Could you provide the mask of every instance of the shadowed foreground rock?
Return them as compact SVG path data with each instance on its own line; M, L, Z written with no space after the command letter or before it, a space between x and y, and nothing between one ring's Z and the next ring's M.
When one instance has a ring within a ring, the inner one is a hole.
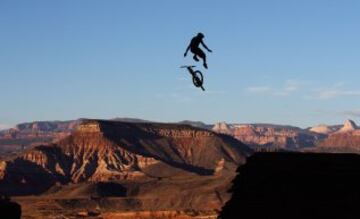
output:
M248 163L238 169L239 174L235 179L232 189L233 195L223 208L219 218L300 218L360 218L359 203L360 205L360 156L351 154L323 154L301 153L257 153L248 159Z
M14 202L11 202L9 198L5 196L1 196L0 199L0 218L15 219L20 219L21 217L21 206L18 204Z

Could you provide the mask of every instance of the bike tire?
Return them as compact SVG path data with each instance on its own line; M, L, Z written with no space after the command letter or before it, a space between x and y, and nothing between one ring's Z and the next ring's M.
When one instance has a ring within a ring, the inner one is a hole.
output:
M193 78L193 84L197 87L201 87L203 84L203 74L198 70L194 71L194 72L192 80Z

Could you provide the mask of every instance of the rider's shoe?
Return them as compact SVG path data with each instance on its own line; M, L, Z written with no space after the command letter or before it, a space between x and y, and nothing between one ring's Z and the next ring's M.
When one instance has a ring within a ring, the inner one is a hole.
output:
M198 62L199 60L195 54L193 57L194 60Z
M203 64L204 68L208 69L207 63L205 63Z

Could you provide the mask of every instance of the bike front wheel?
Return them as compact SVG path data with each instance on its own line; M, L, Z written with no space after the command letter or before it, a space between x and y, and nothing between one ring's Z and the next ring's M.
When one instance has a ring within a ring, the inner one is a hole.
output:
M197 87L201 87L203 84L203 74L198 70L194 72L193 77L193 84Z

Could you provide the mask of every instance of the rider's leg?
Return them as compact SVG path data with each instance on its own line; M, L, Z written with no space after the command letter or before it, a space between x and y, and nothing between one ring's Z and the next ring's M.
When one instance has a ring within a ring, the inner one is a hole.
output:
M202 53L202 50L199 48L191 48L191 52L194 54L193 59L198 62L199 60L198 56L200 57L202 57L198 55Z
M202 59L204 60L203 64L204 68L208 69L206 68L208 68L206 60L206 56Z
M198 59L196 54L194 54L193 59L198 62L200 60Z
M204 52L203 52L200 48L198 52L197 50L198 54L197 55L201 58L203 59L203 65L207 70L208 66L207 68L206 56Z

